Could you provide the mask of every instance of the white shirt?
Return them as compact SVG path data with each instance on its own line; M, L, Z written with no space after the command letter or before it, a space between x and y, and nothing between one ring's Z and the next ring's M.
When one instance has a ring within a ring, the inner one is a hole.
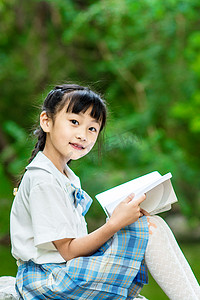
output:
M80 180L66 164L66 171L67 177L62 174L46 156L40 151L34 159L26 168L27 170L24 175L18 191L13 203L11 211L10 226L11 233L12 255L17 259L24 261L31 260L38 264L47 263L58 263L65 262L52 242L64 238L77 238L87 235L87 227L85 219L82 215L82 207L79 205L75 208L71 184L72 182L76 187L80 187Z

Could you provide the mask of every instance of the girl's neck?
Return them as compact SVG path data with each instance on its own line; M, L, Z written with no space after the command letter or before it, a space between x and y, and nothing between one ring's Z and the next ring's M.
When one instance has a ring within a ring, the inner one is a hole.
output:
M66 171L65 172L66 166L67 161L66 163L65 161L60 159L57 157L55 156L57 155L53 155L47 151L48 150L44 148L43 153L54 165L62 174L68 177Z

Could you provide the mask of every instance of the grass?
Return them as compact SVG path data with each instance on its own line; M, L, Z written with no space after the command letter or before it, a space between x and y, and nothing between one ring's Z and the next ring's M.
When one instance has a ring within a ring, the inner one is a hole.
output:
M181 243L181 247L196 276L197 279L200 283L200 255L199 257L200 249L200 243ZM1 264L0 269L0 276L11 275L9 276L14 276L16 275L17 267L14 259L11 255L10 252L10 248L5 246L0 246L0 260ZM150 300L167 300L168 298L154 280L150 275L149 277L149 284L143 288L141 294L145 296Z

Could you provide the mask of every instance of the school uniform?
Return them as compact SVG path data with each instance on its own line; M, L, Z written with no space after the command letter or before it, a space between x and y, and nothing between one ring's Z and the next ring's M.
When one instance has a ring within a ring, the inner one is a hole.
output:
M90 256L74 258L66 262L54 246L53 241L65 238L77 238L87 235L87 226L84 216L88 210L92 200L81 188L80 180L67 165L65 171L68 177L62 174L43 153L39 152L32 162L28 165L11 209L11 235L12 253L18 262L18 272L16 278L16 289L21 299L94 299L132 299L137 296L143 285L148 282L146 266L144 262L144 255L148 240L148 225L145 215L133 224L119 231L96 252Z

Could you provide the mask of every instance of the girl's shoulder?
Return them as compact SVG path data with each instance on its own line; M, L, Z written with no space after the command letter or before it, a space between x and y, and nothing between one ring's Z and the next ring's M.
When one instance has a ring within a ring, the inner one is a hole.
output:
M67 176L66 176L60 172L50 160L41 152L39 152L32 162L26 167L26 171L24 176L24 180L27 182L28 180L32 187L35 186L39 184L47 184L56 186L60 186L60 187L65 189L66 187L72 183L76 186L80 188L80 181L79 179L68 166L66 166L66 170Z
M31 169L27 169L24 175L23 181L30 182L32 186L35 186L43 183L54 184L57 182L56 177L51 173L44 169L40 168L29 168Z
M38 168L34 168L32 169L27 169L23 176L17 192L16 195L24 195L26 199L27 198L28 198L31 192L32 191L40 186L47 186L49 185L55 187L55 188L59 186L59 184L55 177L50 173L46 171L43 169Z
M52 186L56 188L56 184L58 187L58 184L54 178L53 178L52 174L45 172L45 170L37 169L29 170L27 169L23 176L23 177L15 195L14 202L16 204L22 203L26 203L27 205L29 197L32 192L34 193L35 190L41 186L43 186L43 190L45 188L44 187L50 184Z
M30 164L26 167L26 171L23 179L25 184L30 186L30 188L33 188L39 185L51 185L55 187L58 186L62 186L61 180L59 178L57 173L56 175L56 170L54 170L50 168L44 164L38 164L38 165L34 163L35 164Z

